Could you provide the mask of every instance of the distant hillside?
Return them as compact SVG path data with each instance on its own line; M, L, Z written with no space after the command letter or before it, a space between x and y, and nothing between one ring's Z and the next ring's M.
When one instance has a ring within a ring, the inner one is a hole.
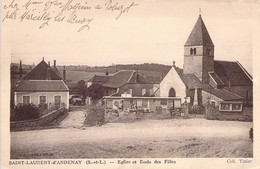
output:
M104 74L104 76L107 70L109 74L113 74L121 70L139 70L137 71L145 76L151 81L159 83L162 78L167 74L171 67L171 66L167 65L157 64L151 64L145 63L143 64L129 64L125 65L119 64L121 65L101 66L96 66L92 67L85 65L72 65L66 66L67 76L67 80L69 80L73 82L77 82L81 80L87 80L96 74L96 75L100 75ZM12 75L14 79L18 77L19 69L18 71L19 64L17 63L11 63ZM28 73L33 67L36 67L33 65L24 65L23 63L23 70ZM63 66L61 65L57 65L57 67L61 75L62 75Z
M168 74L166 73L170 70L171 66L167 65L157 64L151 63L153 64L145 63L143 64L132 64L122 65L122 64L107 66L96 66L92 67L83 65L74 65L66 66L66 70L74 70L83 71L94 72L98 72L105 73L108 69L109 73L115 73L116 71L123 70L134 70L153 71L157 72L160 74ZM58 66L58 69L63 69L63 67L62 66Z

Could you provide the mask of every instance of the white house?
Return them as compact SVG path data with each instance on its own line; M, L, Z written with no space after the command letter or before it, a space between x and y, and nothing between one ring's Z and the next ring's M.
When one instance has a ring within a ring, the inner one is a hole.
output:
M43 105L47 108L50 108L50 106L59 106L57 107L63 106L67 108L68 110L69 106L69 91L68 87L64 81L60 76L55 69L57 69L55 64L54 63L54 68L51 68L43 59L36 67L21 79L14 91L14 95L15 105L20 104L20 103L25 104L32 103L36 105Z

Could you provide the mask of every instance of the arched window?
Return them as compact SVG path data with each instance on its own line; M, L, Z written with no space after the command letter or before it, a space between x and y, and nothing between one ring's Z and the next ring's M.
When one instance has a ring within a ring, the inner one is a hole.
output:
M208 48L207 51L207 55L210 55L210 48Z
M194 55L196 55L196 48L194 48L193 51Z
M190 51L190 55L193 55L193 49L191 47Z
M169 93L169 97L176 97L176 92L174 88L170 88Z

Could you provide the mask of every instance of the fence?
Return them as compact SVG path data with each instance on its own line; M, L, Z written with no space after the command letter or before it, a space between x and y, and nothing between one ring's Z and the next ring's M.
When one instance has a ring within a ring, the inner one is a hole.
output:
M50 122L66 111L66 109L64 108L60 108L56 110L55 110L44 115L38 119L22 121L10 122L10 127L13 128L30 127L42 126Z
M46 104L39 104L38 107L40 111L40 117L45 116L45 115L50 113L51 112L52 112L61 108L65 108L65 103L59 103L55 104L52 105L51 103L49 106Z

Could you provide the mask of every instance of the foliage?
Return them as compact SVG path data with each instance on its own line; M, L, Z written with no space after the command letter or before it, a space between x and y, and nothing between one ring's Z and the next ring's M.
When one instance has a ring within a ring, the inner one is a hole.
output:
M95 126L95 125L99 126L104 124L105 122L105 115L104 111L105 112L104 108L98 107L100 108L96 108L90 109L90 110L84 122L85 125L88 126Z
M36 119L40 117L40 111L38 107L36 105L32 104L19 104L17 105L16 105L12 113L11 114L11 119L9 120L14 121L20 121L27 120Z
M192 114L204 114L206 111L205 107L200 105L194 105L196 106L192 106L189 110L189 113Z
M85 104L85 100L87 95L87 87L84 80L80 80L77 84L79 88L79 93L82 97L83 104L84 102Z
M98 100L102 98L104 94L104 89L102 85L98 84L93 84L87 89L87 93L90 98L91 96L91 99L96 100Z

